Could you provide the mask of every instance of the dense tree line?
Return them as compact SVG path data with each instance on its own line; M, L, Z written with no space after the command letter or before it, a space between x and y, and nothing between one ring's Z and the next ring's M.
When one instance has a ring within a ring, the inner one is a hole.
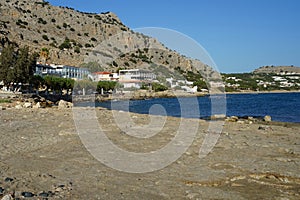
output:
M45 86L47 92L51 91L55 94L62 94L63 89L64 90L68 93L66 94L72 94L75 82L73 79L67 78L63 78L55 76L46 76L42 79L38 78L42 81L36 86Z
M36 64L36 59L38 55L34 53L32 54L29 53L29 47L24 47L19 49L18 50L16 45L12 44L11 44L3 48L3 49L0 56L0 80L3 81L4 85L8 87L12 86L14 90L18 89L21 86L26 84L30 84L33 80L34 72Z
M152 86L152 90L154 90L156 92L164 91L168 89L167 87L159 83L156 83L154 82L150 85Z
M114 91L117 86L117 82L113 81L99 81L97 85L97 93L98 91L101 95L102 91L104 92L107 92L111 90Z

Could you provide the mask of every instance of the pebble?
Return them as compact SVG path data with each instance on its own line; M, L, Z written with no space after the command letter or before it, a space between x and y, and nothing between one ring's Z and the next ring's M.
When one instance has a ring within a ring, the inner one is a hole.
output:
M18 109L22 109L22 106L20 105L16 105L15 108Z
M21 195L25 197L33 197L35 195L33 193L29 192L22 192Z
M198 193L189 193L187 196L188 199L195 199L196 196L198 196Z
M0 194L3 194L4 190L1 186L0 189Z
M5 195L5 196L0 199L2 200L13 200L13 197L9 194L7 195Z
M5 178L4 182L5 181L6 182L11 182L15 179L9 177Z
M45 192L42 192L38 195L41 197L49 197L50 196L49 193Z
M269 126L260 126L259 125L258 130L271 130L273 129Z

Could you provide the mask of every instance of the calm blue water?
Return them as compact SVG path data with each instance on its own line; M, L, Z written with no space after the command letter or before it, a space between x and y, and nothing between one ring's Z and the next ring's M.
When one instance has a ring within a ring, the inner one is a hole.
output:
M266 115L270 115L273 121L292 122L300 122L300 93L268 93L264 94L229 94L222 96L216 96L177 98L161 98L145 100L118 101L97 103L96 105L110 109L121 110L144 114L152 113L151 114L174 116L177 117L200 118L205 118L214 114L226 114L228 116L247 116L262 117Z

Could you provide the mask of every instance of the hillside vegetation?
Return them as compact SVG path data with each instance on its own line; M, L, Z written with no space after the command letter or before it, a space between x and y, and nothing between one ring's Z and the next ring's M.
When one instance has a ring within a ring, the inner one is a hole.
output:
M255 70L251 73L242 73L222 74L223 79L225 86L227 92L238 91L245 91L249 90L256 91L261 91L284 90L300 90L300 67L285 67L279 66L277 67L273 66L271 67L262 67Z
M9 41L15 42L20 46L28 46L30 50L39 53L38 61L45 63L51 63L75 66L93 67L95 71L99 70L116 71L119 69L128 69L137 68L153 70L160 76L174 77L178 68L185 72L192 71L193 73L200 74L206 79L213 78L218 79L218 74L210 67L198 60L191 59L167 48L155 39L133 31L126 27L114 13L106 12L98 14L81 12L67 7L56 7L43 0L5 0L0 2L0 39L2 47Z

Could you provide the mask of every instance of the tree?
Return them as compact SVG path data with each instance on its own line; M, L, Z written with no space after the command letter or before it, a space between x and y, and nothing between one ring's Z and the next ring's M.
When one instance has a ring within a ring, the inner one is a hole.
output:
M117 85L117 82L113 81L99 81L97 85L97 92L101 93L102 91L102 90L106 92L111 91L109 90L114 90Z
M27 47L20 48L19 50L15 51L16 46L14 45L10 45L3 49L1 56L0 54L0 79L3 80L3 81L6 86L13 85L14 89L18 89L20 83L22 85L29 83L30 83L34 73L36 63L36 59L37 55L35 54L29 54L29 48Z
M66 49L70 49L72 46L72 44L71 44L69 39L66 37L64 41L59 47L61 50Z
M44 78L38 75L34 75L31 80L31 84L34 90L38 91L40 87L42 87L45 83L44 79L42 79Z
M73 79L57 77L58 76L45 76L43 82L46 87L47 92L49 92L50 89L52 92L62 94L62 91L65 90L67 91L67 94L72 93L75 81Z
M26 83L27 81L30 77L29 71L27 73L27 70L29 70L29 60L28 61L29 56L28 47L27 47L20 49L18 52L17 59L14 68L14 78L13 82L16 83Z
M161 84L153 82L151 85L152 85L152 88L155 92L164 91L168 89L167 87Z
M84 93L82 92L84 91L88 91L92 92L96 91L97 86L95 82L93 82L90 80L85 79L85 80L76 81L74 84L74 89L76 94Z
M17 56L14 49L17 47L14 45L8 45L8 46L4 48L0 56L0 81L1 79L4 83L4 85L9 86L9 85L13 80L13 69L15 65L16 58Z

